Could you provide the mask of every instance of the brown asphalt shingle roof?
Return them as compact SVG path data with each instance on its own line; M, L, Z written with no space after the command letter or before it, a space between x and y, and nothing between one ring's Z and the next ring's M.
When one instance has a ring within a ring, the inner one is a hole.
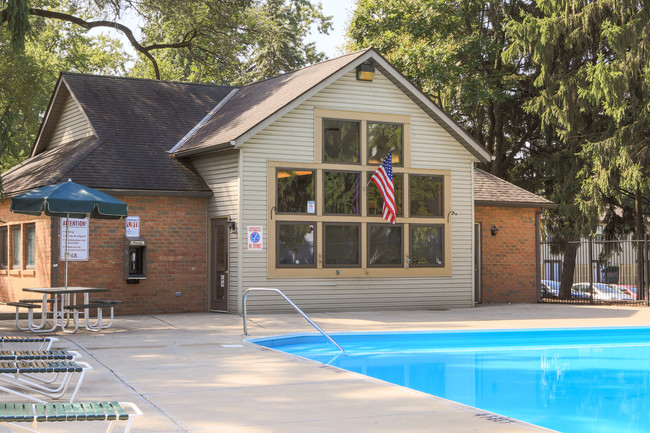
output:
M67 84L97 133L95 137L64 145L36 155L3 175L3 188L8 194L70 179L93 188L172 191L210 191L204 181L189 167L169 155L168 151L234 88L226 86L219 86L67 73L63 73L60 78Z
M210 119L176 150L177 154L189 153L227 143L237 139L335 73L366 53L369 49L342 56L272 78L241 87Z
M474 173L474 200L476 205L502 205L540 207L550 208L556 206L552 202L489 173L479 169L475 168Z

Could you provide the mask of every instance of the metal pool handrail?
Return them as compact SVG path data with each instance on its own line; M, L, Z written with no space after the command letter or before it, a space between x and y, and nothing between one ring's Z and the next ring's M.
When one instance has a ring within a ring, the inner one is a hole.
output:
M311 320L301 309L284 294L281 290L273 288L248 288L244 294L243 299L243 325L244 335L248 335L247 330L247 309L246 305L247 299L249 292L254 291L264 291L275 292L279 294L299 313L317 330L339 349L343 353L345 353L344 349L329 335Z

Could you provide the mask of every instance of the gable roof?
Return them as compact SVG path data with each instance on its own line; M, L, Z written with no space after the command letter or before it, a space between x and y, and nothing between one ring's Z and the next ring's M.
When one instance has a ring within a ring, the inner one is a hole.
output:
M552 202L485 171L475 168L474 173L474 199L475 205L498 206L527 207L532 207L553 208L558 206Z
M211 190L185 158L179 159L175 157L201 153L224 147L235 147L319 91L365 62L371 63L480 161L488 161L491 155L374 49L369 48L243 87L220 86L69 73L61 74L30 158L3 174L3 189L10 194L70 179L88 186L105 190L191 193L209 195ZM48 144L67 104L77 104L90 136L47 149Z
M210 189L203 180L191 167L169 155L167 151L232 91L233 87L66 73L62 73L37 140L33 146L32 157L3 174L3 189L10 194L72 178L76 182L95 188L123 190L180 191L209 193ZM62 102L69 95L73 96L96 135L46 150L47 141L63 109Z
M384 75L418 105L480 161L486 162L491 159L490 153L456 123L373 48L345 55L240 88L217 110L205 119L202 126L169 150L179 156L186 156L225 147L236 147L280 117L357 66L365 62L370 62Z

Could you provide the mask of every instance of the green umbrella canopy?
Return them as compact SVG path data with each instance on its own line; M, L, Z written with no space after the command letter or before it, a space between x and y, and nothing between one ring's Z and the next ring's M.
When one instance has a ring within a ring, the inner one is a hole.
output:
M11 200L11 212L33 215L40 215L44 213L49 216L59 217L80 218L88 217L103 219L119 219L127 216L127 204L114 198L109 195L91 188L70 181L34 189L14 197Z

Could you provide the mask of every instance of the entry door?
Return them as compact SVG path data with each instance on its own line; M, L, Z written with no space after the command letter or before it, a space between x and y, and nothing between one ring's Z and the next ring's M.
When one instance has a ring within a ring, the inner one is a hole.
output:
M210 309L214 311L227 311L228 305L228 227L226 218L211 219L211 249L210 288Z
M482 298L481 275L482 274L481 267L481 255L482 251L481 232L481 223L475 223L475 241L474 268L474 277L475 303L482 303Z

